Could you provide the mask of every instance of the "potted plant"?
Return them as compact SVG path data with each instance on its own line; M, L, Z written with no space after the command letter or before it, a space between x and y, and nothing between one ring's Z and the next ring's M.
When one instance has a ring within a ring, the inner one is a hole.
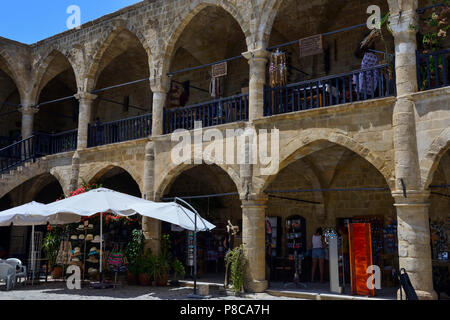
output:
M184 279L186 271L184 265L177 259L175 259L172 265L173 270L174 272L173 277L172 284L176 285L180 282L178 281Z
M140 285L144 286L148 286L152 283L152 279L154 274L155 265L154 264L154 258L153 260L151 256L145 255L147 256L142 256L137 259L137 267L138 277Z
M61 230L57 228L52 228L49 224L48 231L43 242L43 248L46 253L48 260L48 267L50 271L51 269L51 274L54 279L61 279L62 277L63 270L61 266L57 266L56 263L59 248L60 244L60 240Z
M225 258L225 261L227 265L227 269L230 268L230 273L231 288L235 295L237 296L241 295L244 291L244 286L245 266L246 266L243 246L241 246L229 251L228 252Z
M127 245L125 250L125 254L129 262L127 278L129 284L136 284L139 272L138 268L137 263L138 258L143 255L144 241L144 236L141 230L133 230L132 235L132 239Z
M158 286L167 286L168 281L171 267L170 262L167 258L167 257L163 255L159 255L156 259L155 271L156 275L155 279Z

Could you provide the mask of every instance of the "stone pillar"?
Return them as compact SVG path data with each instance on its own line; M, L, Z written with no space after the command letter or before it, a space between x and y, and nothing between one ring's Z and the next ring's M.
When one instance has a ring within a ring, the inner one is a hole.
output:
M417 92L416 50L417 46L415 29L411 27L417 25L418 17L416 12L417 6L417 1L413 0L398 1L388 0L391 13L390 24L394 34L395 46L395 58L397 98L393 113L395 176L395 188L393 192L398 222L398 237L399 265L410 275L411 281L420 299L436 299L436 294L433 290L431 263L431 255L428 208L428 194L422 190L416 131L415 106L410 94Z
M73 191L77 189L78 187L79 177L80 161L80 157L78 151L75 151L75 152L72 158L72 165L70 183L70 190L68 191Z
M266 70L269 54L264 48L261 48L243 53L242 55L249 61L250 68L249 83L249 121L252 121L256 119L264 117L264 89L266 82Z
M33 135L34 121L34 115L38 112L38 108L31 106L31 104L23 104L21 108L19 110L22 114L22 125L21 131L22 139L26 139L32 136Z
M437 294L433 291L432 270L429 218L429 205L428 201L429 197L429 193L423 192L417 193L409 192L406 199L401 192L394 192L393 195L397 212L398 226L398 237L399 269L404 268L407 272L419 298L424 300L437 299ZM398 298L400 298L400 292L398 292ZM405 295L403 291L403 299L405 299Z
M246 289L252 292L264 292L268 286L268 282L266 281L265 258L265 222L267 198L263 196L248 200L242 200L242 237L245 255L247 260Z
M163 134L163 130L164 110L168 89L168 77L160 77L162 78L150 79L152 92L153 92L152 120L152 136L158 136Z
M143 198L152 201L156 201L154 191L154 143L151 141L147 143L145 151L144 173L143 186ZM153 254L159 254L160 250L161 228L161 221L145 217L143 217L142 222L142 229L144 234L145 240L145 250L150 249Z
M87 92L80 92L74 96L79 100L79 115L78 130L78 134L77 149L80 150L87 148L88 142L88 128L91 117L92 107L93 102L97 97L97 96Z

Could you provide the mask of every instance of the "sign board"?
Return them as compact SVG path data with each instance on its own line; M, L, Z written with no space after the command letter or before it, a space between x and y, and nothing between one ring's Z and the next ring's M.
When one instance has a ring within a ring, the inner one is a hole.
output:
M313 55L322 54L323 52L323 46L322 35L320 34L321 35L317 35L305 38L299 40L300 50L300 57L304 57Z
M223 62L223 63L216 64L212 66L212 76L213 78L225 76L227 75L227 62Z

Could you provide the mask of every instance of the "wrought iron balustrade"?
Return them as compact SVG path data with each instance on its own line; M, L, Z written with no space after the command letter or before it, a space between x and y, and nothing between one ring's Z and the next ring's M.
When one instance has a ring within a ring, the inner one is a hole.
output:
M31 160L35 160L36 156L35 151L35 144L36 140L35 136L33 136L28 138L12 144L4 148L0 149L0 173L3 173Z
M198 121L202 123L202 127L209 127L217 125L248 120L249 97L248 93L206 102L184 107L164 110L164 133L166 134L171 133L178 129L185 129L189 130L194 129L194 122Z
M420 91L428 90L448 86L450 83L450 74L449 70L450 62L450 49L446 49L428 53L416 53L417 59L417 73L418 87Z
M336 105L346 103L396 95L395 78L395 74L388 64L383 64L375 67L358 70L347 73L304 81L280 87L268 88L265 89L264 115L267 116Z
M140 116L94 125L89 125L88 142L88 147L92 147L116 143L139 139L147 137L151 135L152 119L152 114L148 114Z

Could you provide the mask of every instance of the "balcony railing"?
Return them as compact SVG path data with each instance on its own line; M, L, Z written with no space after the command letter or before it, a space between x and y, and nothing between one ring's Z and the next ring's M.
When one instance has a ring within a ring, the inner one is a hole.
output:
M0 136L0 148L3 148L8 146L14 143L15 141L15 139L8 137L6 137Z
M77 146L77 137L78 129L68 131L54 134L36 133L35 136L36 139L35 144L36 148L36 152L38 156L49 155L61 153L68 152L76 150Z
M139 139L147 137L151 135L152 119L152 114L148 114L140 116L100 124L100 125L89 125L88 146L92 147L116 143Z
M446 49L444 50L437 51L424 54L417 53L417 68L418 86L421 91L433 89L448 86L450 83L449 61L450 57L450 49Z
M164 114L164 133L166 134L171 133L178 129L185 129L189 130L194 129L194 121L202 121L202 127L209 127L222 124L249 120L248 119L249 97L247 93L207 102L179 108L169 109L165 109Z
M3 173L16 167L28 161L36 159L35 145L36 141L36 136L31 137L20 141L1 149L0 150L0 173Z
M266 88L265 93L265 101L264 114L267 116L336 105L351 102L362 101L370 99L392 96L396 94L395 81L394 73L387 63L374 67L351 72L287 85L282 87Z

